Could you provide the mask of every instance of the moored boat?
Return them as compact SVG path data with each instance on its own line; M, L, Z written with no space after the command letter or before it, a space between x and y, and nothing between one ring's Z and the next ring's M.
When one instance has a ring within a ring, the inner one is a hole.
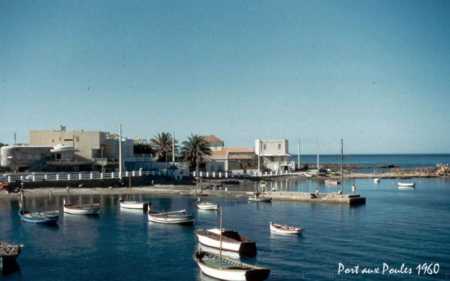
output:
M59 216L59 212L58 210L50 211L42 211L34 212L26 211L24 205L25 201L25 197L24 192L23 190L20 191L19 208L19 217L20 217L22 221L31 223L42 224L52 225L57 223Z
M397 184L399 189L408 189L415 188L415 183L413 182L398 182Z
M325 181L325 185L330 186L335 186L340 185L340 181L336 180L332 180L328 179L326 180Z
M218 204L210 202L204 201L202 202L198 202L197 204L197 208L201 210L218 210Z
M59 216L59 212L57 211L32 212L31 212L20 210L19 215L22 221L31 223L42 224L56 224L58 220Z
M217 248L209 247L202 244L198 243L198 249L199 251L208 252L218 255L220 255L220 251L222 255L236 260L240 260L241 256L238 252L228 251L223 249L221 250Z
M157 212L149 211L148 213L148 217L149 221L157 223L168 224L176 224L191 225L194 223L194 219L192 215L188 214L187 214L186 210L178 210L180 211L162 212Z
M211 229L200 229L196 231L196 235L198 240L200 244L210 247L218 249L222 248L222 250L236 252L243 256L250 257L256 256L257 250L255 242L242 235L235 231L222 229L222 231L218 228L213 228ZM222 244L222 247L219 245Z
M257 192L253 195L248 197L248 201L253 202L261 202L270 203L272 201L272 197L264 195L262 195L258 192Z
M374 178L373 181L374 183L378 184L380 181L380 179L378 178Z
M285 225L279 224L275 224L271 222L270 221L269 225L271 233L279 234L284 235L298 235L302 233L303 231L303 229L299 227Z
M96 203L90 204L83 204L75 205L77 204L66 203L65 198L63 201L63 209L64 213L75 215L97 215L100 211L100 204Z
M194 258L202 273L206 275L220 280L241 281L261 281L267 279L270 273L270 269L239 262L235 260L208 252L196 251Z
M139 201L127 200L120 200L119 203L120 207L126 209L131 209L148 210L149 204L148 202Z

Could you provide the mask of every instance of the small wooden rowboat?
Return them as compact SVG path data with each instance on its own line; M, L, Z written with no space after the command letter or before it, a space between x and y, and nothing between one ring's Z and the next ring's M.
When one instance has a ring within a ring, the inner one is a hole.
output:
M195 222L193 216L186 213L186 210L178 210L180 211L164 212L157 212L149 211L148 213L148 217L149 221L157 223L168 224L176 224L191 225Z
M31 223L52 225L57 223L59 216L59 212L58 210L50 211L46 211L34 212L26 211L25 204L25 197L23 189L20 190L19 209L19 217L20 217L22 221Z
M256 266L244 263L222 256L206 252L198 251L194 254L194 258L202 273L206 275L220 280L241 281L261 281L267 279L270 273L270 269Z
M341 184L340 181L336 180L325 180L325 185L330 186L336 186Z
M199 243L197 248L199 251L212 253L213 254L218 255L222 254L222 255L232 259L239 260L240 260L241 256L238 252L229 251L225 250L222 247L222 251L221 249L209 247Z
M119 203L121 208L127 209L131 209L148 210L149 204L148 202L139 201L125 200L120 200Z
M66 203L64 198L63 203L63 209L64 213L75 215L97 215L100 211L100 204L96 203L92 204L83 204L75 205L77 204Z
M250 257L256 256L257 252L256 243L246 237L239 234L238 232L229 230L222 229L222 233L219 228L213 228L211 229L200 229L196 231L196 235L199 242L202 245L218 249L222 248L222 250L236 252L243 256Z
M22 221L31 223L42 224L56 224L58 220L59 216L59 212L57 211L34 212L31 212L20 210L19 215Z
M413 188L415 187L415 183L413 182L398 182L398 188L401 189L408 189Z
M272 199L270 196L262 195L258 192L257 192L253 195L248 197L248 201L253 202L262 202L269 203L273 200Z
M271 222L269 223L271 233L283 235L298 235L302 233L303 231L303 229L298 227L291 226L278 224L275 224Z
M218 210L218 204L210 202L203 201L205 202L201 202L197 203L197 208L201 210L209 210L214 211Z

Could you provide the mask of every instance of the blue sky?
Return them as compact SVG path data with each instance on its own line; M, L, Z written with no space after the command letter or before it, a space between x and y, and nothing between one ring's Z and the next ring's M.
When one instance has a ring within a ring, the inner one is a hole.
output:
M450 153L450 1L442 1L112 1L0 1L0 142L11 143L15 131L20 141L27 141L29 129L57 128L61 124L78 129L116 131L119 123L123 123L125 134L130 137L150 137L162 130L173 131L182 139L191 133L217 134L230 146L252 146L255 138L288 138L293 149L298 138L302 136L305 153L315 153L319 142L321 153L333 153L339 151L339 138L344 136L347 153Z

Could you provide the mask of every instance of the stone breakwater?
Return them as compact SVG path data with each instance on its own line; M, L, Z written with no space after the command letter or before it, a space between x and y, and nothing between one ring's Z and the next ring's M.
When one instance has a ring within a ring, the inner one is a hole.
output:
M190 196L194 197L201 196L211 196L239 198L246 198L254 192L235 190L203 190L201 191L190 185L156 185L152 186L125 188L70 188L70 195L117 195L136 194L166 196ZM278 191L280 192L265 192L264 194L271 197L275 201L286 201L314 203L333 203L353 205L360 205L366 203L366 198L356 194L320 193L298 192ZM25 193L27 197L62 196L68 195L67 190L59 188L41 188L37 189L26 189ZM16 193L1 193L0 198L5 198L18 199L19 195Z

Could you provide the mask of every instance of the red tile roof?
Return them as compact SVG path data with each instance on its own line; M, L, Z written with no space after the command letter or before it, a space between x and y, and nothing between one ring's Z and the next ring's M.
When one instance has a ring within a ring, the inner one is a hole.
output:
M206 135L208 136L203 136L204 139L210 144L223 144L223 140L222 140L216 136L214 135Z

